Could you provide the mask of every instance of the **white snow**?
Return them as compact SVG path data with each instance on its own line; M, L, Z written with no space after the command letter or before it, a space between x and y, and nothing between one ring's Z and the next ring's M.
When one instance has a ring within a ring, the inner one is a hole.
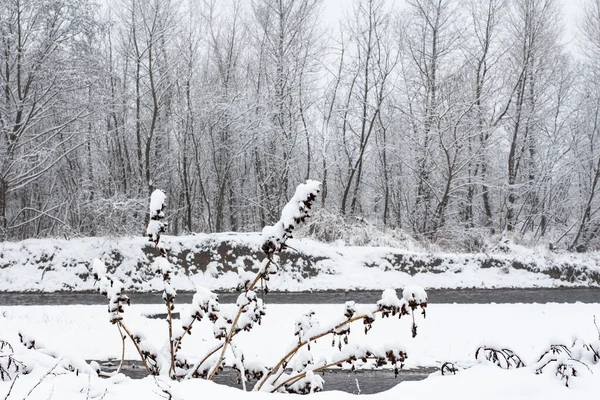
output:
M425 290L421 286L415 285L408 285L403 290L403 297L407 302L414 301L419 304L427 302L427 295Z
M167 259L167 258L161 256L156 258L153 262L153 267L152 269L156 272L162 275L168 275L171 273L172 269L173 268L171 264Z
M150 219L155 219L164 217L163 209L165 208L166 194L161 190L156 188L151 195L149 210L150 208Z
M435 374L422 382L404 382L389 391L372 396L378 399L404 398L409 399L440 398L479 399L483 393L486 399L595 399L600 388L598 364L590 364L591 373L569 378L569 388L551 371L536 376L533 366L549 343L558 341L570 345L576 337L587 343L599 340L592 316L599 312L600 304L546 304L432 305L426 320L421 320L419 335L411 340L407 320L385 319L377 320L367 335L360 329L353 329L350 335L350 344L376 352L383 346L408 352L406 367L439 366L447 360L465 368L452 377ZM200 391L204 396L268 398L266 394L245 394L238 390L195 379L178 383L170 381L164 377L133 380L120 376L101 380L95 376L66 374L63 366L76 360L118 358L120 354L120 339L117 329L106 321L106 306L44 306L24 307L0 307L0 338L14 344L16 357L35 366L31 374L19 378L12 389L11 398L23 398L52 367L56 373L47 376L29 398L36 399L58 398L67 400L85 398L88 390L91 398L99 398L106 392L105 399L135 398L159 399L162 393L157 385L171 388L175 397L181 399L196 398ZM294 340L294 317L312 309L322 322L334 319L339 314L340 305L273 305L269 308L262 325L249 332L241 332L236 339L236 346L246 355L249 366L258 360L273 364ZM151 349L164 348L166 330L165 321L143 317L149 314L164 312L164 305L133 305L125 311L127 325L146 335L144 345ZM483 340L512 349L531 367L505 371L487 363L476 364L473 353ZM211 324L203 319L183 346L184 356L193 361L195 355L212 346ZM61 363L54 368L56 361L47 356L31 352L19 344L18 331L34 333L37 340L45 343L47 350L62 357ZM331 346L330 339L325 338L311 344L315 359L337 357L339 351ZM345 398L352 396L339 392L319 394L329 400ZM125 358L136 359L136 351L128 344ZM11 382L0 382L0 394L7 392ZM237 306L224 304L223 310L232 313ZM176 311L184 311L188 306L178 305Z
M148 226L146 232L147 236L153 241L156 242L158 238L160 233L164 231L165 227L165 225L163 221L153 219L149 221Z
M105 276L105 275L107 271L106 265L100 260L96 258L92 261L92 271L95 276L98 279L100 279Z

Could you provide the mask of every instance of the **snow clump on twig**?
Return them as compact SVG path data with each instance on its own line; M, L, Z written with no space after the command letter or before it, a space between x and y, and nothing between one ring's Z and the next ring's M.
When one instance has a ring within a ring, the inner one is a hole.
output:
M165 202L166 200L166 195L161 189L157 189L151 194L150 207L150 221L149 221L146 233L150 241L151 241L158 245L161 233L166 232L167 223L162 221L165 216L163 211L166 206Z
M310 216L309 212L321 187L321 182L313 180L307 180L306 183L298 185L295 193L291 200L285 206L282 211L280 220L272 226L264 226L262 233L264 242L262 248L269 258L277 251L281 251L285 246L286 240L292 237L292 233L296 226L304 222Z

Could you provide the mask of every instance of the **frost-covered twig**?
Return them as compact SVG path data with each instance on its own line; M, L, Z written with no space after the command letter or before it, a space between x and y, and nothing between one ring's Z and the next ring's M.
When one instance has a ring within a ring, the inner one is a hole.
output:
M293 230L310 216L309 211L310 211L318 193L320 192L321 182L311 180L307 180L305 184L300 184L297 188L293 197L286 205L282 211L280 220L273 225L264 227L262 232L264 240L262 248L269 259L277 251L281 251L285 246L288 239L292 237Z
M168 318L168 337L169 341L170 363L169 375L174 378L175 370L175 362L177 349L173 335L173 317L172 313L175 305L174 302L176 295L176 291L171 287L170 276L172 268L171 264L166 257L160 256L155 259L153 263L153 268L155 272L162 276L164 288L162 297L167 308Z
M163 222L164 216L164 212L166 196L162 190L157 189L151 194L150 205L150 218L146 233L150 241L153 241L157 246L160 240L160 235L166 231L167 223Z
M317 373L336 366L340 366L345 363L352 363L359 359L366 361L368 359L374 359L377 366L383 366L389 363L395 366L395 373L398 374L398 370L397 363L403 363L408 355L404 349L391 347L382 350L378 350L363 348L356 348L349 351L343 352L337 360L326 363L324 365L311 368L313 366L308 366L297 374L289 377L271 390L272 393L276 392L283 388L291 392L298 393L306 393L309 387L311 392L316 390L312 386L315 382L306 382L306 386L297 384L308 377L310 373ZM316 391L323 390L320 386Z
M124 335L120 324L117 324L117 328L118 328L122 343L122 349L121 360L119 365L116 371L116 374L120 373L124 364L125 358L125 341L127 336Z
M255 278L247 288L245 294L247 298L252 293L258 282L262 279L268 279L268 274L275 272L271 267L273 264L273 256L276 251L281 251L285 246L287 240L292 237L293 230L310 216L309 211L310 211L318 193L320 192L321 183L313 180L307 180L307 182L298 186L294 195L291 200L287 203L282 212L280 220L272 226L267 226L263 228L263 242L262 249L266 255L266 259ZM249 304L258 302L254 301L244 302L238 305L238 311L227 334L218 360L211 370L208 379L212 380L219 368L224 358L228 346L237 330L237 325L240 320L242 313L247 309ZM264 313L261 306L258 311L254 310L258 313L257 321L260 321L260 313Z

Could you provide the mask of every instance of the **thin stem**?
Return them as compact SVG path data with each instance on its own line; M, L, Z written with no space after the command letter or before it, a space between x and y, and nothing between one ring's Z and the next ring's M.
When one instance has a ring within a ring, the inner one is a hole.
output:
M218 370L218 366L220 365L224 358L227 347L234 335L235 329L243 311L246 306L245 305L239 307L237 314L231 326L231 328L223 344L222 350L219 358L217 362L213 367L208 380L212 380ZM246 293L254 289L257 284L263 276L263 271L260 271L246 291ZM267 270L272 262L270 258L264 269Z
M226 338L225 342L223 344L221 353L219 358L217 362L213 367L211 372L207 380L212 380L218 370L218 368L222 361L224 357L227 348L227 344L230 343L234 333L234 330L241 315L241 313L245 306L240 308L233 323L230 331Z
M33 386L24 398L25 399L27 399L36 388L56 369L63 360L59 359L53 367L43 375L39 381Z
M139 346L135 340L134 340L132 335L126 327L121 321L117 321L117 323L126 333L129 337L133 343L140 356L143 363L149 375L154 375L147 363L147 362Z
M4 400L7 400L9 397L16 382L20 375L16 375L13 380L10 387L9 388L8 392L5 397Z
M120 337L122 341L122 351L121 360L118 368L116 372L117 374L121 371L124 364L125 352L125 341L126 337L123 333L121 328L121 324L117 324L117 329L118 327Z
M185 378L186 379L190 379L198 370L201 365L205 362L214 354L220 349L223 347L224 343L221 343L217 346L211 351L198 363L194 366L193 371L188 373Z
M282 387L287 385L291 385L295 383L306 376L306 371L297 375L293 376L289 378L285 381L272 390L271 393L274 393ZM337 365L341 363L347 362L352 360L352 356L344 359L333 362L312 370L312 372L320 372L326 369Z
M168 311L168 319L169 339L170 353L171 361L170 374L173 379L175 372L175 351L173 343L172 316L172 300L166 300L166 303Z
M181 345L181 343L183 338L188 331L191 330L193 323L198 319L194 316L187 330L184 330L180 337L179 337L175 343L174 348L178 350Z

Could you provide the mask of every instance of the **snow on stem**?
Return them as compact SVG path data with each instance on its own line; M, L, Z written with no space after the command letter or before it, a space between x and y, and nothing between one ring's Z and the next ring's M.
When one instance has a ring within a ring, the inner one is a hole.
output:
M160 239L160 235L166 231L167 223L163 221L165 216L163 211L165 208L166 195L161 189L157 189L151 194L150 205L150 218L146 233L150 241L154 242L158 246Z
M300 184L297 188L293 197L286 205L282 211L280 220L273 225L264 227L262 232L264 242L262 248L269 258L277 251L281 251L285 246L287 240L292 237L293 230L300 224L310 217L309 213L318 193L320 192L321 182L313 180L307 180L305 184Z
M309 211L310 211L318 193L320 192L321 182L313 180L307 180L306 183L298 185L294 195L283 209L280 220L275 224L271 226L267 226L263 228L263 242L262 249L266 256L268 261L264 263L253 281L246 289L246 297L250 294L261 279L268 279L268 274L277 271L272 268L273 261L272 257L276 251L281 251L285 246L288 239L292 237L293 230L300 224L306 221L310 216ZM218 360L212 368L208 379L212 380L216 374L224 358L228 346L238 329L237 325L244 312L248 307L251 302L256 304L252 313L255 319L260 322L260 316L264 314L264 308L255 299L249 303L243 302L238 305L238 312L227 334ZM243 327L247 330L251 328L253 324Z

